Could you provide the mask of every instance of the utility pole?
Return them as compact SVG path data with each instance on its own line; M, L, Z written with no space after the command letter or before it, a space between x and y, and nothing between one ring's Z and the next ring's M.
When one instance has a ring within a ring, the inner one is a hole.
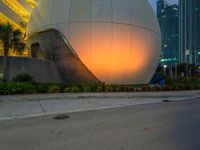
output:
M175 80L177 77L177 61L175 64Z

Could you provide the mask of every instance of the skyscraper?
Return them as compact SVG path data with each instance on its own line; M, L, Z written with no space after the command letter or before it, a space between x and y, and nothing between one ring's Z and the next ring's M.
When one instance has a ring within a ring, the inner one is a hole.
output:
M0 23L9 23L16 28L20 29L24 32L30 16L30 13L35 6L37 1L38 0L0 0Z
M11 24L14 28L19 29L24 33L25 33L25 31L32 9L35 7L37 0L0 0L0 23L6 24L7 23ZM0 55L3 55L3 46L1 40L0 43ZM9 51L9 55L13 55L11 56L17 55L16 52L12 51ZM28 55L26 50L25 52L24 50L24 55Z
M179 47L178 43L179 43L179 34L178 24L179 26L178 19L178 5L176 4L171 5L165 0L157 0L157 17L160 25L162 37L162 41L161 58L160 62L164 65L173 66L178 62L178 53Z
M179 11L180 15L179 24L180 28L179 30L180 34L179 51L179 59L180 63L188 63L198 65L200 65L200 0L179 0L180 9Z

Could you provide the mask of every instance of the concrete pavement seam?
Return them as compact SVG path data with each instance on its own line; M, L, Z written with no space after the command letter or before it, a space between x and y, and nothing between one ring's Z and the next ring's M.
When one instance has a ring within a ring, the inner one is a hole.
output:
M42 111L42 112L46 114L47 113L43 106L42 105L40 101L38 101L40 107Z
M91 103L101 106L105 106L97 102L94 102L94 101L87 99L89 100L85 100L88 101L90 103Z

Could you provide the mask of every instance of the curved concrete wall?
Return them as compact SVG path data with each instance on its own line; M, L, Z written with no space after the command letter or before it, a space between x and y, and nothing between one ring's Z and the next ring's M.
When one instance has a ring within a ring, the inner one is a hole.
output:
M60 76L56 66L54 63L48 61L44 61L36 59L25 58L19 57L8 57L8 64L7 69L8 67L8 72L7 77L8 81L11 81L13 77L14 77L19 74L23 73L27 73L33 77L35 81L39 82L56 83L63 82ZM0 56L0 72L3 72L3 56Z
M53 61L56 65L60 74L60 75L65 83L73 83L78 84L76 83L93 84L100 83L100 82L81 61L70 49L63 39L61 35L58 31L54 30L50 30L48 31L42 32L35 35L30 38L29 37L28 44L30 48L33 42L34 43L38 43L40 48L38 49L41 49L45 59L48 60Z
M159 61L160 51L160 32L158 23L153 10L147 0L41 0L31 16L27 30L28 36L32 36L35 33L53 28L61 32L65 38L71 45L80 59L91 72L102 82L120 84L136 84L147 83L153 75Z

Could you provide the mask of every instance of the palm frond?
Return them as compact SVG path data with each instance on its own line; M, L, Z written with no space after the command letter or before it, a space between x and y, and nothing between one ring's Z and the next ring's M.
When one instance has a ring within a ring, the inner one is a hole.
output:
M8 51L4 54L8 53L9 49L14 49L16 51L22 51L24 50L26 45L25 46L23 34L20 30L16 29L15 29L8 23L6 24L0 24L0 40L4 45L4 51Z

